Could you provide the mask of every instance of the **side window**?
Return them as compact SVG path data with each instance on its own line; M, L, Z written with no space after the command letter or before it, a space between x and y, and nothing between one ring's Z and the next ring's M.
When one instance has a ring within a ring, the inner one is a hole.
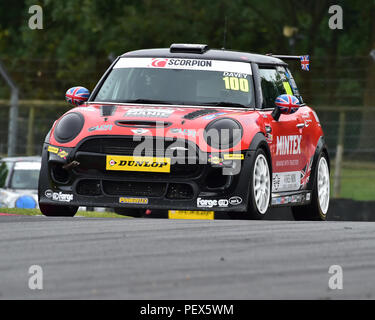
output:
M264 68L260 67L259 71L261 80L261 85L263 97L263 103L262 108L275 108L275 99L280 95L288 93L287 89L292 90L286 86L285 82L289 84L286 79L286 76L275 68L269 67L271 68Z

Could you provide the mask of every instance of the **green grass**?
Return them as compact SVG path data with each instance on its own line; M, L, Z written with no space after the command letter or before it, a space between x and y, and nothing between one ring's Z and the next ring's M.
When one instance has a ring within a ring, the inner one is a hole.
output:
M361 201L375 201L375 164L371 163L353 162L345 162L342 167L341 190L340 198L346 198ZM80 211L75 216L93 217L98 218L129 218L112 212L104 212ZM0 208L0 212L24 215L41 215L41 212L37 209L20 209ZM333 194L333 191L334 168L332 168L331 175L331 190Z
M106 212L86 211L78 211L76 215L77 216L91 217L98 218L130 218L128 217L119 215L113 212ZM31 215L29 216L37 215L41 215L41 213L39 209L28 209L8 208L0 208L0 212L2 213L6 213L24 215Z
M346 198L361 201L375 201L375 164L370 163L352 162L348 162L343 165L341 173L341 191L340 198ZM333 193L334 168L332 168L331 177L331 189Z

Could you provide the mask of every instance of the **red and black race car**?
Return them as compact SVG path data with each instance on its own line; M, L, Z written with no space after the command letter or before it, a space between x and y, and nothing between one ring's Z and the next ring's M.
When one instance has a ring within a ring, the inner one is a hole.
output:
M330 184L328 154L321 125L315 112L303 102L285 59L301 58L303 69L308 69L308 58L251 54L224 50L211 50L206 45L174 44L169 48L141 50L126 53L116 59L100 80L91 94L84 87L73 87L66 92L66 100L76 106L55 122L44 142L39 187L39 207L45 216L73 216L79 206L113 207L116 212L136 216L147 210L169 210L170 218L188 216L212 218L214 212L224 212L259 219L266 217L270 207L291 206L295 219L325 220L329 205Z

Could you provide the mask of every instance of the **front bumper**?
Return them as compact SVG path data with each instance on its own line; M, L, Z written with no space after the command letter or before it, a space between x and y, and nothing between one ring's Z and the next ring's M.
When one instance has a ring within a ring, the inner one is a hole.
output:
M116 154L128 155L131 150L119 149L108 143L100 147L92 145L89 149L83 147L87 141L83 141L74 149L56 147L45 144L43 148L42 166L39 187L39 202L43 204L66 205L72 206L109 207L147 209L184 210L202 210L243 212L247 210L249 183L251 179L251 172L250 168L254 151L243 151L243 159L228 160L220 162L209 160L211 155L200 152L196 153L195 165L190 157L184 159L186 164L181 164L181 157L173 159L179 163L171 163L170 173L119 171L106 171L106 156ZM103 138L105 142L111 141Z

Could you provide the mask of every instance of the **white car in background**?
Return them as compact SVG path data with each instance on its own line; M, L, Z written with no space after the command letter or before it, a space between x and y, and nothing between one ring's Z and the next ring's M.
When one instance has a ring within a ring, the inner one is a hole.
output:
M0 207L15 208L24 208L31 209L38 208L38 201L37 194L39 174L41 165L41 157L34 156L32 157L14 157L4 158L0 160Z

